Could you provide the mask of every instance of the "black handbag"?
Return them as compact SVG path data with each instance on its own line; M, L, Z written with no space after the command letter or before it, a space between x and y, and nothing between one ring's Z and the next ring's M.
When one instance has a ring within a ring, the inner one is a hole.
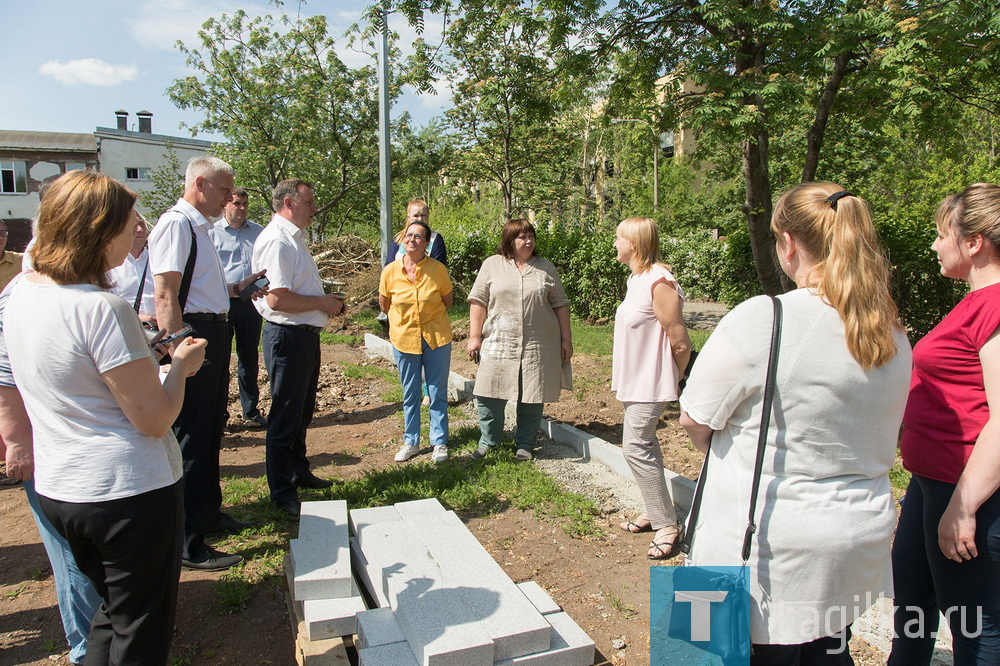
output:
M709 625L711 641L693 639L692 614L672 610L667 635L671 638L686 642L724 658L747 658L753 654L746 603L749 597L745 585L745 568L750 556L753 536L757 530L755 515L764 455L775 389L777 364L781 333L782 313L780 300L772 296L774 312L770 350L768 361L747 526L744 537L741 554L743 565L738 573L731 572L728 567L716 571L711 567L680 567L672 574L676 601L689 601L693 611L697 602L710 603ZM688 519L689 528L680 548L682 552L689 553L693 544L698 515L707 474L709 455L706 455ZM725 593L724 598L717 593Z

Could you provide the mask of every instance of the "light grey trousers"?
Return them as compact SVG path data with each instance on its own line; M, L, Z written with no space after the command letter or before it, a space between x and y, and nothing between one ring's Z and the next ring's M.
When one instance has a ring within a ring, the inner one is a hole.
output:
M676 516L672 500L665 480L662 453L656 433L657 424L664 410L666 403L625 402L622 444L623 453L638 485L648 517L654 531L676 524Z

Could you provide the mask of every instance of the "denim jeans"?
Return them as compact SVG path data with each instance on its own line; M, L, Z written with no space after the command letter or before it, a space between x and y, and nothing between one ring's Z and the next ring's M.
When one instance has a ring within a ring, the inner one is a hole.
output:
M430 443L434 446L448 446L448 409L447 395L452 343L431 350L426 340L422 340L422 352L418 354L403 353L394 348L394 354L403 387L404 443L411 446L419 446L420 433L421 379L422 371L426 379L430 404Z
M960 563L947 559L938 546L938 525L956 485L913 475L904 498L892 551L892 558L895 599L894 627L896 636L893 640L889 665L913 666L930 663L941 613L946 613L953 636L953 653L956 666L1000 664L1000 491L988 499L977 510L975 541L979 556Z
M69 661L76 663L83 663L93 616L101 603L101 599L90 580L78 568L67 541L57 533L41 509L33 480L23 482L29 504L51 565L55 581L58 605L67 641L70 648Z

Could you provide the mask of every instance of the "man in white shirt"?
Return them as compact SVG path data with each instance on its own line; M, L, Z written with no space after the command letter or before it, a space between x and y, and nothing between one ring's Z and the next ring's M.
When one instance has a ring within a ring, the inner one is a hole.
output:
M235 336L238 365L238 387L243 418L251 424L265 428L268 420L259 412L258 366L258 351L261 335L262 319L253 302L236 297L229 300L228 323L228 336L230 349ZM235 186L231 201L225 205L224 219L216 222L211 235L221 260L227 283L238 283L252 274L251 264L253 246L263 227L247 220L248 194L244 188Z
M279 183L273 193L272 204L277 213L255 242L253 254L253 270L267 273L270 283L268 295L254 302L265 320L263 335L264 360L269 374L272 405L268 420L266 444L266 470L271 498L285 513L297 517L301 511L296 488L323 488L331 486L331 482L317 477L310 471L306 451L305 434L314 413L320 362L320 333L327 324L328 316L343 313L344 303L338 296L325 294L317 267L302 238L316 211L311 184L303 180L287 179Z
M185 540L181 563L185 568L205 570L227 569L241 562L242 556L226 554L208 546L204 539L206 533L218 530L234 531L249 527L221 511L222 498L219 474L219 457L228 397L229 346L226 322L230 297L259 277L257 273L236 284L227 283L218 254L209 234L213 219L222 215L224 207L231 199L234 182L233 170L228 164L212 156L201 156L188 161L184 194L172 208L162 215L149 237L150 270L154 273L156 316L159 327L171 335L189 323L208 343L205 364L197 374L187 379L183 406L173 428L182 451L184 467Z
M136 213L136 225L133 230L134 236L132 247L123 264L108 271L109 278L115 284L110 290L134 306L141 321L155 323L154 280L148 265L148 253L146 247L148 235L146 219L141 215Z

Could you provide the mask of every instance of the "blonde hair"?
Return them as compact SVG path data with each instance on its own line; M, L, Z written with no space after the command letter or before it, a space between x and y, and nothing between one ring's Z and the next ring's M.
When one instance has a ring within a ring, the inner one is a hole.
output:
M616 233L630 242L633 246L633 253L629 263L631 269L637 274L649 271L652 267L660 262L658 230L655 221L647 217L632 217L624 220L617 226Z
M945 198L939 206L936 217L938 228L943 231L953 226L962 238L979 233L996 247L1000 249L1000 186L988 183L976 183L968 187L960 193Z
M112 287L107 275L109 268L104 249L125 229L136 200L136 195L119 182L100 172L84 170L76 170L62 176L51 184L41 204L38 217L37 242L32 253L33 269L60 284L93 284L105 289Z
M863 369L883 366L891 360L898 351L893 333L901 328L898 318L898 310L889 290L889 264L881 251L866 201L852 194L836 199L830 195L843 192L844 188L832 183L804 183L786 192L778 199L772 218L771 229L777 238L785 231L793 235L815 262L810 278L818 279L816 289L823 300L837 310L844 324L848 349Z

